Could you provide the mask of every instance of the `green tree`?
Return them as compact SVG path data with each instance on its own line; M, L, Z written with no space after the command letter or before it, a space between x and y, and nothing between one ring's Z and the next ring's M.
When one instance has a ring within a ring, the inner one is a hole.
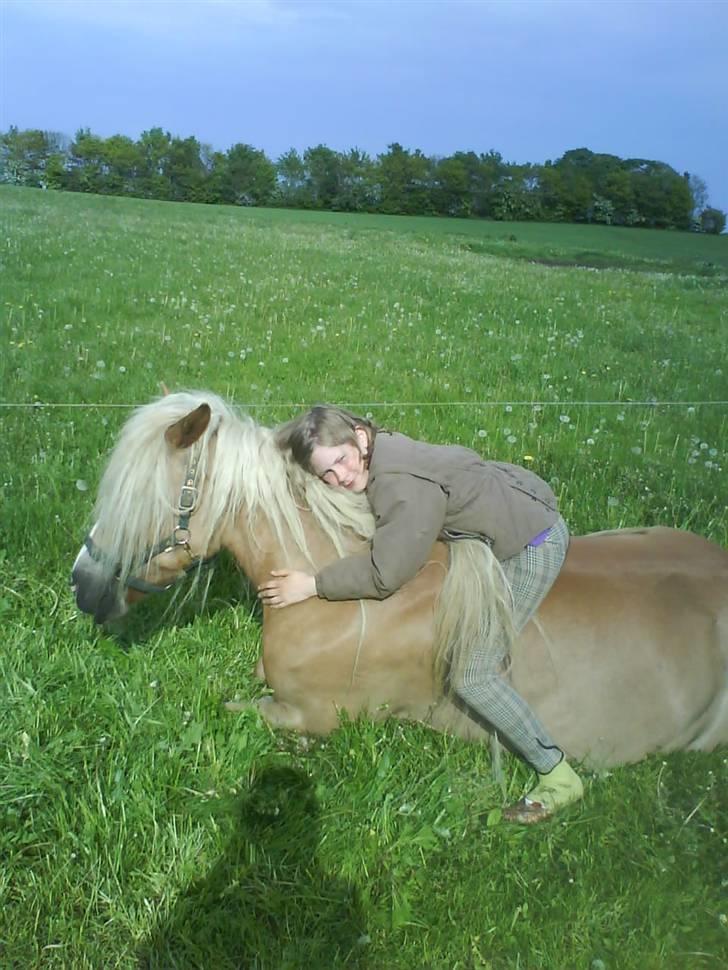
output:
M104 141L86 128L78 130L69 150L69 166L68 187L76 191L95 193L104 192L106 176L108 172Z
M61 135L36 129L20 130L15 126L11 126L8 131L0 135L0 180L14 184L36 187L47 186L46 170L49 159L56 154L62 154L67 140Z
M568 221L568 214L566 200L566 190L561 169L555 166L552 161L548 160L541 166L538 177L538 192L540 199L541 208L546 219L556 222Z
M666 227L684 230L692 228L694 203L693 197L688 184L676 171L669 166L665 166L669 171L667 178L669 187L667 193L666 203L667 219Z
M301 207L305 205L306 197L306 167L302 158L295 149L291 148L278 159L275 166L277 181L276 202L285 207Z
M334 203L335 208L342 211L370 211L375 205L374 174L373 162L368 154L355 148L345 154L339 155L339 169L338 190Z
M511 165L509 169L510 174L502 176L493 193L493 218L505 221L533 221L542 217L541 201L539 189L540 183L537 171L530 166L521 166Z
M342 174L340 155L323 144L319 145L305 151L303 157L306 174L306 198L311 207L318 209L333 209L340 195Z
M138 195L140 190L139 179L139 171L142 158L139 145L130 138L120 135L114 135L106 140L103 147L106 167L106 173L104 181L104 191L114 195Z
M707 184L698 174L685 172L683 177L687 180L693 203L692 215L694 220L699 220L702 212L708 207L709 202Z
M593 221L609 225L613 225L615 214L615 206L611 199L599 195L595 193L593 197L592 206Z
M658 161L639 159L630 159L625 162L625 167L631 173L635 204L640 220L647 227L689 229L692 221L693 200L687 181L668 165Z
M194 136L186 138L172 137L167 156L163 165L163 173L169 184L169 198L174 201L184 201L205 202L205 193L206 173L201 157L200 143Z
M716 208L710 207L706 207L700 215L700 223L702 232L719 235L724 231L726 226L726 213Z
M432 176L432 203L436 212L441 215L456 217L466 217L471 215L473 204L473 198L468 169L462 158L457 156L451 156L439 160L434 164Z
M226 153L215 150L208 144L200 144L200 156L205 174L205 186L204 201L210 204L228 204L232 202L232 191L229 185L228 159Z
M169 132L164 132L159 126L142 132L138 142L138 147L140 155L139 168L139 193L143 198L171 199L171 188L168 171L172 137Z
M640 219L635 205L634 188L630 174L621 164L620 167L609 173L604 186L604 195L611 203L613 207L612 224L623 225L635 225Z
M224 199L239 205L265 206L272 200L276 186L276 170L263 151L258 150L247 144L236 144L227 151L227 176L225 180L225 190L229 195Z
M508 174L509 167L504 161L500 153L490 149L490 151L476 156L474 152L462 153L457 153L454 157L460 160L467 170L472 201L471 208L473 215L484 217L493 217L494 211L495 192L502 179Z
M559 189L558 207L563 211L566 220L575 222L590 221L592 217L593 197L598 187L598 182L595 176L594 153L585 148L568 150L554 165L560 176L558 185Z
M378 202L379 211L394 214L430 214L434 212L431 199L431 161L421 153L419 149L412 152L403 148L399 143L393 143L388 146L388 151L378 157L377 178L379 183Z
M45 183L48 189L60 190L68 188L68 179L67 156L65 153L55 152L47 160L45 171Z

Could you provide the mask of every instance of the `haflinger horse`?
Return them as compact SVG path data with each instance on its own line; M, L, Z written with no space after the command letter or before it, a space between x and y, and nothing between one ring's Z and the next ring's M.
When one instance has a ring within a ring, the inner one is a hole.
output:
M597 768L636 761L650 753L684 749L708 750L728 740L728 552L690 532L660 527L609 531L573 538L561 574L534 619L512 643L509 677L569 756ZM133 601L153 590L170 588L184 573L224 548L231 553L256 586L274 569L285 567L314 570L342 555L365 548L374 528L366 499L325 485L294 467L276 447L273 431L236 412L212 393L172 393L138 409L125 424L101 480L93 527L73 566L72 583L79 608L101 622L123 615ZM489 727L458 707L433 671L439 595L457 547L469 539L448 545L438 542L418 575L385 601L328 602L314 598L282 610L263 609L262 657L257 670L274 692L255 702L262 715L274 726L323 735L338 727L341 715L407 718L471 740L486 740Z

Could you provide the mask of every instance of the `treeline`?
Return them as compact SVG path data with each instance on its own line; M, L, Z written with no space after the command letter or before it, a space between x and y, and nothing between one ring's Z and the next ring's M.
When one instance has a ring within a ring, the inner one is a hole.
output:
M559 222L584 222L716 232L724 230L726 215L708 205L706 183L696 174L680 174L664 162L594 153L584 148L567 151L560 159L539 164L506 163L500 153L457 152L448 157L430 157L395 143L375 158L355 148L343 154L320 144L301 153L292 148L274 162L253 146L240 143L221 153L191 137L179 138L157 127L144 132L137 141L119 134L104 139L82 128L72 140L60 134L12 127L0 135L0 180L7 183L55 189L175 201L365 212Z

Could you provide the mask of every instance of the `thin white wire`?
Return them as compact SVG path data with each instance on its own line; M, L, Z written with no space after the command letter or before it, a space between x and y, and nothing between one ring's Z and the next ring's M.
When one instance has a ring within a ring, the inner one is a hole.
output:
M411 402L344 402L344 406L351 408L433 408L464 407L480 408L489 407L635 407L673 407L728 406L728 400L674 401L649 400L645 401L571 401L567 400L547 401L524 401L505 400L501 401ZM97 404L83 403L45 402L0 402L0 408L13 409L21 409L25 408L41 410L49 408L66 409L129 409L144 406L140 404L112 403L101 403ZM245 409L302 408L307 404L300 402L256 403L242 403L232 402L232 404Z

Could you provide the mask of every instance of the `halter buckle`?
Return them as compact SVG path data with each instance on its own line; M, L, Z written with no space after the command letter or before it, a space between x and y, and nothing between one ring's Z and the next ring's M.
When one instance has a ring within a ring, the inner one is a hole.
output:
M198 490L195 485L184 484L181 489L178 507L178 511L183 512L190 512L194 509L197 502Z

